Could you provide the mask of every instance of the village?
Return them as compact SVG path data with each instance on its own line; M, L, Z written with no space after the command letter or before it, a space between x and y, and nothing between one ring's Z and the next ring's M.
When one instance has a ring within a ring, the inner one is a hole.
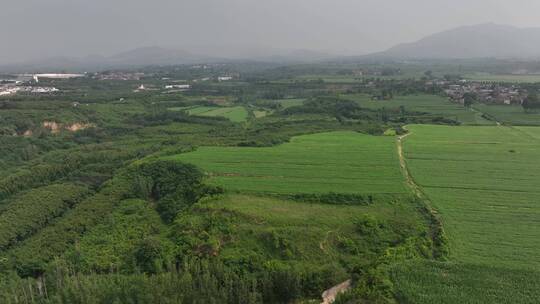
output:
M449 99L453 102L461 104L466 104L472 101L488 104L513 105L521 105L528 95L527 91L519 86L512 84L500 84L481 82L477 82L465 80L460 80L456 82L440 81L431 81L426 83L426 85L435 86L441 88Z
M3 84L5 85L0 85L0 96L6 96L13 95L19 93L44 94L46 94L59 92L59 89L52 87L25 86L10 84Z

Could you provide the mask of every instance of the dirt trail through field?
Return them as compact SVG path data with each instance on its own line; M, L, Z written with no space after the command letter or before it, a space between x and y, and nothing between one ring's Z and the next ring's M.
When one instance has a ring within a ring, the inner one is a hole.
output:
M441 241L446 239L441 218L436 210L432 207L432 203L427 195L423 191L421 187L415 182L408 168L403 149L403 143L405 138L413 134L412 132L407 132L409 133L397 137L397 150L399 158L400 166L407 184L412 191L423 203L428 213L429 217L428 219L430 223L430 236L433 241L434 246L433 251L433 255L437 257L441 257L441 252L445 252L445 244ZM408 130L404 126L404 130Z
M413 132L409 132L404 135L398 136L397 139L397 150L401 169L408 185L413 191L414 194L423 199L425 198L423 192L422 192L420 187L415 183L408 169L404 155L403 148L403 142L405 138L413 134L411 133Z

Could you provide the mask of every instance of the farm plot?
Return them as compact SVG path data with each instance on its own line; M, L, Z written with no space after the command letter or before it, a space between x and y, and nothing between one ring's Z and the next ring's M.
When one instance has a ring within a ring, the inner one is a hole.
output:
M201 147L196 151L170 157L176 160L195 164L207 172L210 177L209 182L224 187L229 190L274 193L325 193L329 192L344 193L403 193L407 192L400 170L398 157L395 148L395 139L391 137L378 137L352 132L332 132L294 137L289 143L274 147L257 148L247 147Z
M248 117L248 113L246 109L242 106L230 107L225 107L203 106L195 106L197 107L177 108L171 108L171 110L182 110L187 112L191 115L201 116L218 117L224 117L234 122L242 122L246 121Z
M535 74L528 75L506 74L500 74L478 73L469 74L465 75L465 78L468 79L478 81L496 82L519 83L536 83L540 82L540 75L533 75Z
M280 100L276 100L275 102L279 103L283 109L290 108L290 107L299 106L303 104L305 100L306 99L282 99Z
M540 300L540 292L521 287L519 281L540 282L540 191L537 184L540 179L540 135L539 129L533 128L484 127L459 127L414 125L409 128L412 133L406 140L404 148L408 166L413 177L430 199L441 216L449 240L450 260L460 265L449 267L441 263L447 276L452 276L452 296L461 297L461 302L467 302L468 295L481 299L490 299L490 289L482 289L482 277L496 281L495 286L500 289L497 294L514 297L514 303L533 303ZM431 279L425 279L434 274L416 272L409 284L397 278L398 282L405 290L413 290ZM416 303L434 303L440 292L434 282L423 290L423 298L408 299ZM475 281L468 276L467 269L477 268ZM503 297L489 303L509 302ZM406 277L402 272L396 276L401 278ZM473 284L473 289L463 287Z
M464 124L477 125L490 125L495 123L482 117L481 113L473 111L455 103L453 103L442 97L433 95L420 95L396 96L390 100L373 100L367 95L357 94L359 95L343 95L344 98L358 102L361 107L372 109L380 109L385 108L389 110L398 110L402 107L408 112L418 112L427 113L440 116L458 121Z

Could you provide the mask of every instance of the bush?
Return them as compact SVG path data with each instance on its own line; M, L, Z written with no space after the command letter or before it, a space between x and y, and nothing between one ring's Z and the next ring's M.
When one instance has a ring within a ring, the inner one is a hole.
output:
M364 236L375 237L379 234L380 230L385 226L374 217L375 216L365 214L358 217L355 221L355 227L358 232Z

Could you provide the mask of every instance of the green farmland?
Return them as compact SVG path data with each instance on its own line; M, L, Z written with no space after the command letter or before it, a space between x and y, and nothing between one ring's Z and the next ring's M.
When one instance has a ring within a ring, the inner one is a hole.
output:
M242 106L230 107L225 107L203 106L194 106L196 107L178 108L172 108L172 110L178 110L187 111L191 115L199 116L216 117L224 117L234 122L242 122L246 121L248 117L248 113L246 109Z
M328 192L349 193L402 193L406 191L401 174L393 137L376 137L353 132L333 132L295 137L288 143L274 147L262 148L240 147L200 147L197 151L173 156L172 159L195 164L208 173L211 183L229 189L241 191L276 193L324 193Z
M466 79L478 81L498 82L519 83L536 83L540 82L540 75L525 75L503 74L499 74L477 73L470 74L464 75Z
M540 113L529 113L525 112L521 106L515 105L493 105L475 104L474 108L488 115L499 122L503 124L512 125L530 125L534 126L539 125L540 127Z
M415 303L475 303L493 299L494 303L538 303L540 295L534 287L540 282L540 211L538 183L540 179L540 160L537 155L540 148L540 129L529 127L519 128L497 127L456 127L416 125L409 127L411 134L405 141L404 149L407 163L413 178L431 200L434 207L440 214L449 242L450 264L417 265L398 271L395 278L402 293L411 297L408 301ZM442 285L446 286L447 293L439 291Z
M279 103L284 109L289 108L294 106L298 106L302 105L305 100L306 99L283 99L281 100L276 100L275 102Z
M434 95L419 95L397 96L390 100L372 100L370 96L359 94L357 95L343 95L344 98L358 102L361 107L378 110L384 108L388 110L398 111L401 106L408 112L416 112L427 113L440 116L460 122L464 124L473 125L489 125L494 123L482 117L482 114L466 108L461 105L451 102L446 98Z

